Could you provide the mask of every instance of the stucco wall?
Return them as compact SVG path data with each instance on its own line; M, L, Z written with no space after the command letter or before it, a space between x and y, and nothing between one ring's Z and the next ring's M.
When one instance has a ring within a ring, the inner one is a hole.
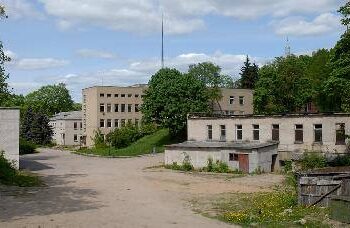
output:
M335 132L337 123L345 123L345 128L346 134L350 134L350 116L317 116L313 117L305 116L300 117L256 117L242 118L238 117L226 118L206 118L188 119L188 140L193 141L207 141L207 125L213 125L213 140L220 140L220 125L226 125L226 137L227 141L236 141L236 125L241 124L243 128L243 141L253 141L253 124L258 124L260 128L260 138L259 142L264 142L272 140L272 124L279 124L280 131L280 143L278 149L279 151L300 152L316 150L332 153L343 153L347 150L345 145L335 145ZM303 144L295 144L295 124L303 124L304 140ZM322 124L322 130L323 140L322 144L314 143L314 124Z
M53 139L57 145L64 145L71 146L80 145L80 137L82 134L82 128L80 128L82 121L83 120L58 120L50 122L52 127L53 125L54 136L53 134ZM74 135L77 135L77 141L74 141ZM74 123L77 123L77 127L75 130L74 127ZM63 138L63 134L65 135L64 140Z
M0 108L0 151L4 151L5 152L5 156L8 160L13 161L14 161L17 168L19 167L19 127L20 111L17 109L12 109Z

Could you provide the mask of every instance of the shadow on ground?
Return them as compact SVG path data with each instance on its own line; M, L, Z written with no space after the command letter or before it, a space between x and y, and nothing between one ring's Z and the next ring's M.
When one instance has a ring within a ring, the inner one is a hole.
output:
M70 183L74 182L74 178L78 176L83 176L80 174L73 175L69 174L67 175L51 175L43 177L44 182L48 185L47 187L27 188L0 186L0 221L9 221L19 219L25 217L38 215L38 216L72 212L96 209L103 207L96 199L97 193L96 191L89 189L83 189L72 186L70 186Z

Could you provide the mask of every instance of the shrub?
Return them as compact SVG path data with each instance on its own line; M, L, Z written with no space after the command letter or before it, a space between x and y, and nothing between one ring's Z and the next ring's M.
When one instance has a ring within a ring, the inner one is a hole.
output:
M92 137L92 139L94 143L95 148L106 148L107 146L105 142L104 136L100 130L100 129L94 131L94 137Z
M312 152L310 153L304 153L303 158L299 161L302 170L308 170L317 168L321 168L326 167L327 163L325 156L324 156L319 153Z
M224 162L218 160L214 163L212 158L210 157L209 157L207 162L207 166L202 169L202 171L208 172L225 173L238 173L237 169L236 171L231 170L228 165Z
M339 155L328 163L329 166L334 166L332 167L341 166L350 166L350 155L348 154L344 155Z
M291 171L292 171L292 161L290 160L289 160L285 161L285 163L283 169L285 173L287 173Z
M19 143L19 153L20 155L29 154L35 153L36 151L37 146L33 143L25 140L26 139L20 138Z
M192 164L191 165L191 161L190 158L188 154L185 154L185 156L183 162L182 167L184 171L189 171L194 170L194 168Z
M16 170L16 169L12 163L7 160L4 156L4 152L0 151L0 183L7 185L14 185L22 187L29 187L42 185L38 177L25 174Z

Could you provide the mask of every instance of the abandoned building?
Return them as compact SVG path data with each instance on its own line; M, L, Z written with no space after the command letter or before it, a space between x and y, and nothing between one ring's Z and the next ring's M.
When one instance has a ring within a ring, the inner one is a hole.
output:
M165 153L165 164L171 164L174 162L181 163L185 155L189 156L192 162L195 167L202 167L206 165L209 155L214 159L226 162L231 168L235 168L239 167L242 171L251 172L258 166L263 170L267 172L277 169L288 160L297 159L305 152L319 152L329 154L343 154L347 152L347 141L346 137L350 132L350 114L296 114L274 115L221 115L189 114L187 127L188 139L187 143L167 146ZM248 155L243 157L242 153Z

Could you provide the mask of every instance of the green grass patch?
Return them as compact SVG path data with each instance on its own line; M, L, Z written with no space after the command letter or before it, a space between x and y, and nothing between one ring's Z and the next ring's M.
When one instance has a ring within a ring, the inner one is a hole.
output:
M6 160L3 153L1 153L0 156L0 183L6 185L16 186L23 187L32 187L41 186L42 184L41 180L36 176L27 172L21 171L15 169L13 164Z
M114 157L123 156L134 156L152 153L154 146L156 150L156 153L160 153L164 152L164 145L175 143L177 139L173 139L169 133L169 129L162 129L150 135L145 136L133 143L129 146L125 148L120 149L116 149L112 147L100 148L86 148L78 150L77 152L82 153L98 155L103 156L116 156Z

